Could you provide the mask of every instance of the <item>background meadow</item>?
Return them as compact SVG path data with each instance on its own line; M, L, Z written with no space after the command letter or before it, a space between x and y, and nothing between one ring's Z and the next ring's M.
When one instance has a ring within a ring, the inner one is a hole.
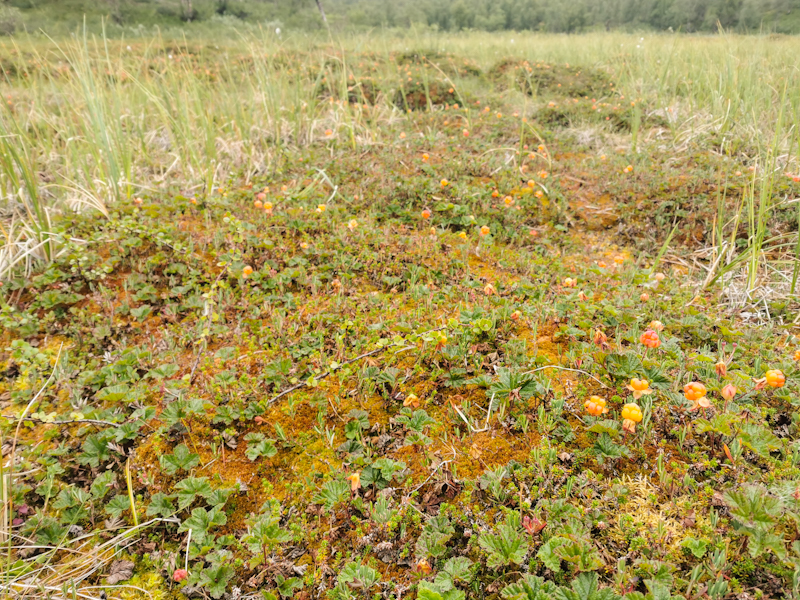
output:
M327 6L332 29L311 22L319 13L307 5L307 30L255 15L256 3L229 3L251 15L213 12L197 1L190 23L140 2L118 4L119 20L53 23L53 36L22 27L48 17L41 6L15 8L15 35L0 39L0 217L2 508L0 585L10 597L151 598L179 597L613 599L796 597L800 583L797 367L800 84L795 37L767 33L698 35L649 29L632 32L457 31L464 26L362 27L342 34L342 20L369 5Z

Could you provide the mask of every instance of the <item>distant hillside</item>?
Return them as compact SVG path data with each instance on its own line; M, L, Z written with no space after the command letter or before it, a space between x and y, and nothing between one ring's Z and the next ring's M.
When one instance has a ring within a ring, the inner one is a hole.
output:
M321 0L332 28L406 27L417 24L448 30L474 29L494 31L505 30L528 30L562 32L576 32L589 29L641 29L697 31L715 31L720 27L741 31L767 31L781 33L800 33L800 0L602 0L441 0ZM113 26L177 26L188 23L212 24L222 18L228 22L271 23L287 28L317 29L324 26L314 0L0 0L0 33L8 33L20 28L53 30L72 29L82 24L84 19L93 27L105 20Z

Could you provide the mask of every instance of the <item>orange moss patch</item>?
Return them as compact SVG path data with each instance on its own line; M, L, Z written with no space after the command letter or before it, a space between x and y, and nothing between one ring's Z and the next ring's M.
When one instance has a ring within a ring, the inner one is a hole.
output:
M456 451L456 457L450 467L455 477L459 480L471 480L477 478L487 471L508 464L512 459L524 464L528 460L531 448L539 442L538 438L530 431L527 436L512 436L495 425L491 430L474 434L465 438L452 446Z

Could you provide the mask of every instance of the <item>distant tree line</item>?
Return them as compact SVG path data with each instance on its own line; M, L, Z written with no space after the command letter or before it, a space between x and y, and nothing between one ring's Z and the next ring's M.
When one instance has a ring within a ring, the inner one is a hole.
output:
M54 17L105 11L119 23L201 21L220 16L254 22L277 22L288 28L323 28L324 13L331 27L336 29L389 27L405 28L415 25L423 25L445 31L459 30L571 32L604 29L645 29L693 32L716 31L720 26L728 30L800 33L800 0L69 0L69 11L62 7L66 0L0 0L0 5L23 10L42 10L49 6L59 6L59 11L48 13Z
M576 32L589 29L647 28L656 30L715 31L720 26L726 29L753 30L764 29L788 33L800 31L800 0L390 0L327 0L329 18L345 19L349 24L372 26L407 26L413 23L423 23L444 30L478 29L491 31L510 30L527 30L557 32Z
M629 29L680 30L688 32L715 31L720 28L748 31L763 30L787 33L800 32L800 0L322 0L330 23L339 26L374 27L407 27L418 23L447 31L471 29L494 31L519 30L558 32L575 32L593 29ZM248 3L269 9L272 18L293 25L321 21L314 0L252 0ZM226 5L239 5L244 10L248 0L227 0Z

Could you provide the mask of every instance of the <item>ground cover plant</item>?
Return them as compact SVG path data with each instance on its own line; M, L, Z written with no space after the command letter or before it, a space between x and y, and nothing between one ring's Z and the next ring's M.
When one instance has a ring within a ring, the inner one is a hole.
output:
M3 46L0 179L3 191L1 440L2 444L2 589L8 596L98 598L375 598L630 599L796 597L800 586L797 303L800 91L793 39L758 37L508 36L415 34L322 41L270 34L239 38L15 40Z

